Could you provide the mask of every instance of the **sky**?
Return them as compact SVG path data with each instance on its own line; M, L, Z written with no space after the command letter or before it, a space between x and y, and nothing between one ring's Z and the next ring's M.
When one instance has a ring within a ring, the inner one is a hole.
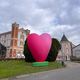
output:
M31 33L35 33L33 32L40 34L44 33L48 33L52 36L50 37L57 38L59 41L64 33L69 40L70 41L74 44L76 44L74 45L80 44L80 0L0 0L0 33L5 32L11 30L11 24L15 22L17 22L20 26L21 27L25 28L26 30L27 28L31 30Z

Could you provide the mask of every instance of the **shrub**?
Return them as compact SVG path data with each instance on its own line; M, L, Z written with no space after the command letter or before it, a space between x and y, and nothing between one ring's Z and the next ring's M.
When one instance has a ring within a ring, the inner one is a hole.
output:
M28 62L34 62L35 61L31 53L28 48L27 41L26 39L24 46L24 50L23 53L25 57L25 61Z
M56 39L54 38L52 38L52 43L50 51L46 60L49 61L55 61L57 57L58 53L58 52L61 48L60 42Z

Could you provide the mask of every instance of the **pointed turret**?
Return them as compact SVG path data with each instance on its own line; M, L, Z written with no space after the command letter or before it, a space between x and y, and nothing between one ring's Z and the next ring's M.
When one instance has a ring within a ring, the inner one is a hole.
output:
M69 41L68 40L65 35L64 33L61 40L61 42L65 41Z

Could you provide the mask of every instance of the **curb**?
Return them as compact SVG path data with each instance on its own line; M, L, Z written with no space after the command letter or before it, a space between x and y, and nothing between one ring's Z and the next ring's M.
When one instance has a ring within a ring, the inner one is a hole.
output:
M58 69L45 71L33 73L21 75L14 77L17 79L25 77L30 77L28 76L35 75L42 74L47 72L47 73L52 71L56 71L66 68L65 66L64 68L60 68Z

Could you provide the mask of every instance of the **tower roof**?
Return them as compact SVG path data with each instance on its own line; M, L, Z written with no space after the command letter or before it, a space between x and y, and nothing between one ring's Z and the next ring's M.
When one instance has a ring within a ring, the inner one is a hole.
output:
M68 40L64 34L63 35L61 41L61 42L65 41L69 41Z

